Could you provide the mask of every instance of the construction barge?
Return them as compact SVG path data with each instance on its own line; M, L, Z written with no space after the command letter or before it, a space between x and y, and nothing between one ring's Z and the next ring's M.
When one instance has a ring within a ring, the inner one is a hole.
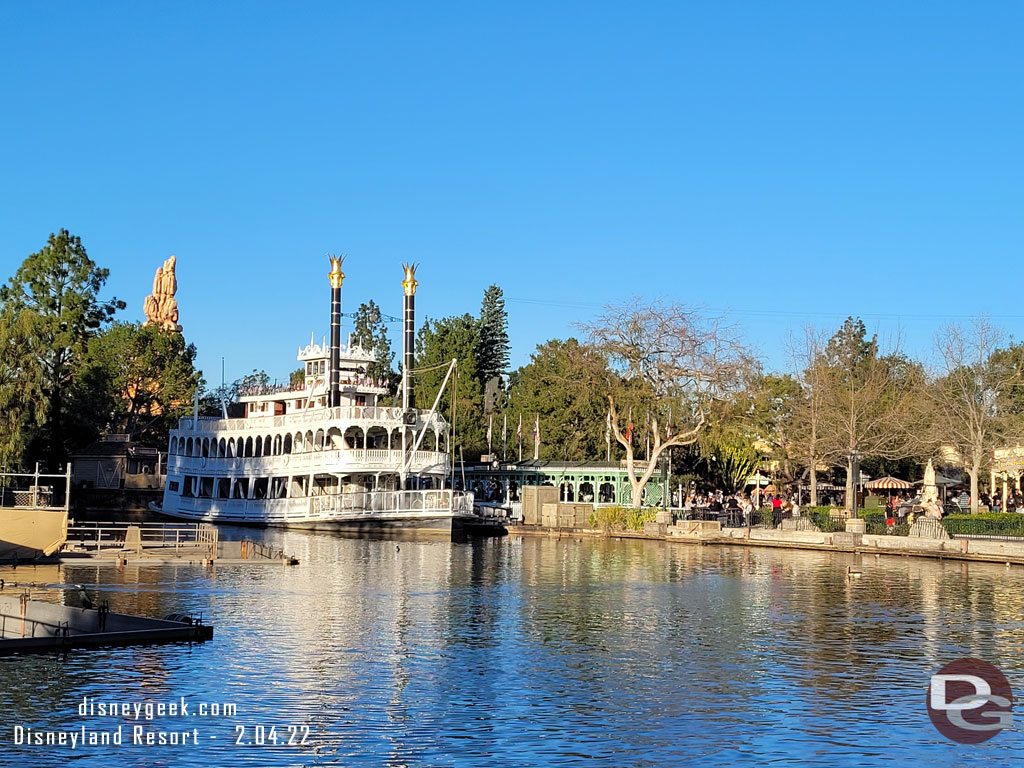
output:
M105 605L94 608L80 608L32 599L27 591L20 594L0 594L0 656L21 653L48 652L63 652L78 648L176 642L202 642L213 638L213 627L202 623L202 618L176 614L160 619L110 612Z

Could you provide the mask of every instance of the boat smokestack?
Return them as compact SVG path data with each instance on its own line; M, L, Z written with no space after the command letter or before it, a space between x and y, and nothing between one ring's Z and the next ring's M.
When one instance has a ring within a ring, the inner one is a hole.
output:
M415 408L415 398L412 383L411 373L414 363L415 315L414 311L415 293L418 283L415 277L416 264L403 264L404 278L402 285L404 290L403 315L403 391L402 395L403 409L407 410Z
M339 257L328 255L331 265L331 270L328 275L331 287L331 311L328 403L330 407L336 407L340 405L340 351L341 329L341 292L343 280L345 276L341 268L345 255Z

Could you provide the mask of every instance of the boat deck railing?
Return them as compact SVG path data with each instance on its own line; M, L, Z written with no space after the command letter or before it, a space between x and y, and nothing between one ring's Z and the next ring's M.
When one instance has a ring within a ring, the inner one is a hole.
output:
M220 499L180 497L178 511L190 515L207 515L219 521L266 522L324 521L394 513L427 517L447 513L458 515L473 515L473 494L449 489L428 489L396 491L359 491L274 499Z
M345 421L357 423L378 422L396 426L405 426L403 409L399 407L361 406L337 406L329 408L313 408L276 415L271 414L229 419L202 417L195 421L190 417L179 418L178 429L182 434L191 433L220 432L240 430L280 429L322 425L334 421ZM447 422L439 413L435 413L429 420L430 428L442 431L448 428ZM428 411L417 410L418 420L426 418Z

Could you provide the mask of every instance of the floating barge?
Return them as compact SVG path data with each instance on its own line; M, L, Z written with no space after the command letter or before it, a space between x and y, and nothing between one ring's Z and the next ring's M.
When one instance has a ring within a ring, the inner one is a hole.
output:
M80 648L174 642L202 642L213 638L213 627L186 616L176 614L163 620L111 612L103 606L91 609L73 607L31 599L28 593L0 595L0 656L21 653L63 651Z

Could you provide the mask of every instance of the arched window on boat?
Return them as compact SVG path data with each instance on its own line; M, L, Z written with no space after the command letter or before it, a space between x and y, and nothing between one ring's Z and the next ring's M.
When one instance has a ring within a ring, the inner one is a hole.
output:
M276 435L273 440L273 455L281 455L283 446L282 439L282 435Z
M235 439L232 437L228 439L226 456L229 458L233 458L237 456L236 452Z
M324 448L324 439L325 437L323 429L318 429L314 437L314 450L318 451L322 451Z
M201 452L201 457L209 457L210 453L209 439L204 437L202 441Z
M389 435L387 430L380 426L372 426L366 432L366 447L369 449L387 449L389 446Z
M274 455L272 438L270 435L266 435L264 438L263 446L264 444L264 455Z
M262 447L263 443L262 440L262 436L257 436L254 445L254 457L262 457Z
M185 448L186 448L185 453L186 456L193 456L193 440L191 437L186 439Z
M226 457L226 441L223 437L219 441L217 452L217 457Z
M292 434L285 434L282 448L283 454L290 454L292 451Z
M303 440L303 450L306 452L311 452L314 448L314 437L313 432L310 430L305 433Z
M326 449L331 450L338 450L342 448L342 434L339 428L335 427L329 427L327 434L327 440Z
M362 430L356 426L349 426L344 433L344 447L350 449L362 449L364 444L364 436Z
M177 448L178 440L176 436L171 438L169 452L172 456L177 453Z
M244 457L253 457L253 440L251 436L246 438L244 446Z
M299 453L305 450L305 448L303 440L303 436L301 432L296 432L293 438L293 442L292 449L293 453Z

